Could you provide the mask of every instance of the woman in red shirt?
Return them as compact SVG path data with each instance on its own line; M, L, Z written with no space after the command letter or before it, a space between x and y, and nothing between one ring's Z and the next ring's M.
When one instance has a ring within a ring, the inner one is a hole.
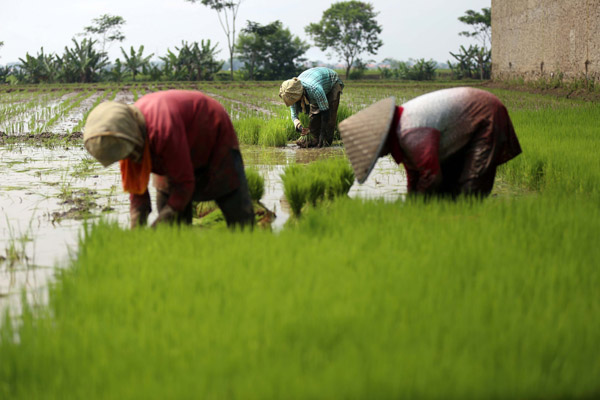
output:
M253 205L250 199L237 137L227 112L217 101L197 91L168 90L145 95L132 105L115 102L106 102L99 105L89 114L84 131L84 145L91 155L106 166L120 160L124 189L130 193L131 226L145 225L151 209L150 196L147 187L151 171L154 175L154 184L157 189L157 199L158 219L152 224L174 221L191 224L192 216L192 201L215 200L223 212L228 225L252 225L254 221Z

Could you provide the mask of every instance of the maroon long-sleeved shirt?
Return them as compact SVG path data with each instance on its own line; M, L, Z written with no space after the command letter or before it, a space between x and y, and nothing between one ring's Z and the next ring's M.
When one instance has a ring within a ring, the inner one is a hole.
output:
M134 104L144 115L149 143L152 163L152 173L159 175L158 187L169 192L170 196L167 204L177 211L181 211L191 200L194 193L198 193L202 199L216 199L236 189L239 185L239 179L234 168L232 150L239 150L238 140L227 112L219 102L198 91L169 90L149 94L142 97ZM150 199L148 191L141 195L130 195L131 207L150 209ZM202 187L196 187L198 174L202 176L201 183Z
M397 162L404 164L408 176L408 192L427 192L433 190L442 181L441 164L462 149L468 146L478 159L465 174L471 178L484 173L491 166L497 166L513 158L522 152L506 109L496 97L488 92L474 88L462 87L441 90L422 95L398 107L388 138L388 143L392 155Z

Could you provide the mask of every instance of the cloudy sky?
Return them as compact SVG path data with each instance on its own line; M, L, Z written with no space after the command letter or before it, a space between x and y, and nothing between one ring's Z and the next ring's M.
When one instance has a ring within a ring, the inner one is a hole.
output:
M71 39L95 18L105 13L124 17L126 24L123 30L126 37L125 42L114 44L109 50L111 61L120 55L120 46L125 47L145 45L146 54L165 55L167 48L178 47L182 40L195 41L210 39L212 43L219 43L219 59L228 58L225 35L218 21L216 12L198 3L194 4L181 0L55 0L51 1L33 0L0 0L0 38L5 44L0 50L0 64L16 62L28 52L35 56L42 46L46 53L53 52L62 54L65 46L71 46ZM469 40L457 34L468 27L456 19L469 9L479 10L490 6L491 0L430 0L426 1L388 0L370 0L378 14L377 18L383 29L381 37L384 43L376 55L362 58L380 61L387 57L402 60L424 58L444 62L450 58L448 52L457 50L461 44L469 44ZM243 0L238 15L237 30L245 25L247 20L265 24L279 19L294 34L312 44L303 29L310 23L319 21L323 12L334 2L318 0ZM333 54L331 58L313 46L305 55L311 60L321 60L335 63L341 61Z

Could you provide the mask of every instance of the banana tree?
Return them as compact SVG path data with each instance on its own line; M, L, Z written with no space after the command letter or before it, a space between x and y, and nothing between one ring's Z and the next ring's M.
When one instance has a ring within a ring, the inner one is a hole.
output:
M66 46L63 58L65 69L74 74L78 82L87 83L97 80L101 71L109 63L108 58L104 53L96 51L94 47L96 41L85 38L79 44L76 39L72 39L74 46L71 50Z
M154 53L151 54L145 57L143 56L144 48L143 44L136 51L132 45L130 48L130 54L128 55L126 51L121 47L121 51L123 55L124 59L124 68L132 73L133 81L135 81L137 76L141 72L145 72L148 66L149 66L150 60Z
M25 80L30 83L51 83L56 81L59 74L58 68L59 64L58 58L61 58L53 54L44 54L43 46L36 56L32 56L27 52L25 58L19 58L20 62L20 68L26 77Z

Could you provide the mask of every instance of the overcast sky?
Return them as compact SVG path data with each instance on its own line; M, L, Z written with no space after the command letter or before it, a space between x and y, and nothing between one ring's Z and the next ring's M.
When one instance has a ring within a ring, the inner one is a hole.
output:
M72 47L71 39L95 18L103 14L120 15L127 21L123 31L126 37L125 42L113 44L109 51L111 61L120 56L120 46L125 47L144 45L146 54L154 53L156 58L165 54L168 48L179 46L182 40L195 41L210 39L212 43L219 43L219 59L228 59L226 37L218 21L216 12L198 3L194 4L180 0L55 0L51 1L33 0L0 0L0 41L4 41L4 46L0 48L0 64L16 62L28 52L35 56L42 46L46 53L53 52L62 55L65 46ZM371 3L379 14L377 18L382 28L381 38L384 44L374 56L363 55L363 59L372 59L380 61L387 57L402 60L424 58L444 62L450 59L449 51L456 51L461 44L475 43L457 34L469 27L456 19L469 9L480 11L482 7L490 7L491 0L429 0L425 1L389 0L372 0ZM243 0L239 12L236 30L246 25L247 20L266 24L279 19L295 35L313 45L303 28L310 23L319 22L323 12L334 2L318 0ZM335 54L330 58L316 47L312 47L306 54L308 59L335 63L341 61Z

